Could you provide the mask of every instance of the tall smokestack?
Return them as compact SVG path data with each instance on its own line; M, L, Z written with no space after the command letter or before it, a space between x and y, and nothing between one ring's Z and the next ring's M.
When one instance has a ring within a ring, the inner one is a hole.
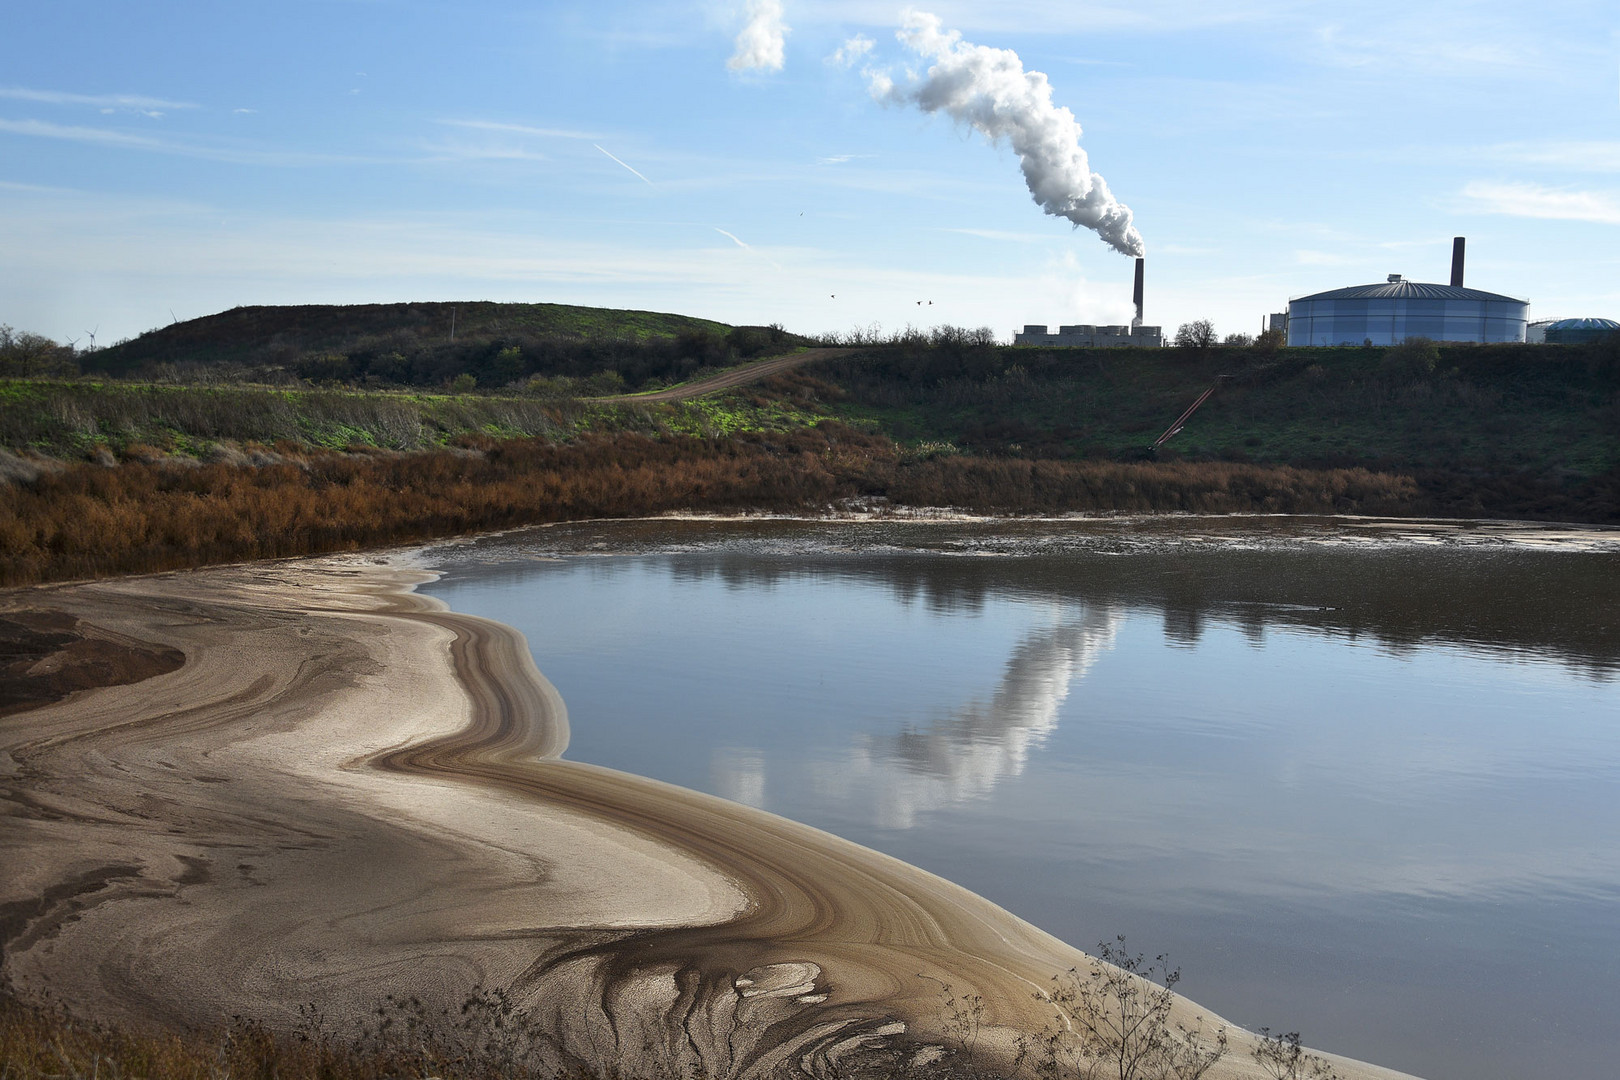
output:
M1132 325L1134 328L1142 326L1144 310L1144 271L1145 259L1138 256L1135 260L1135 273L1133 299L1135 307L1135 313Z
M1464 282L1465 238L1461 236L1454 238L1450 284L1455 287L1462 287Z

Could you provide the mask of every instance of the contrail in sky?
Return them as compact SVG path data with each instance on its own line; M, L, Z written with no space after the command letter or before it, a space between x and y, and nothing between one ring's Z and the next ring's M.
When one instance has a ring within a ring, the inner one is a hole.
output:
M782 270L781 266L773 260L760 255L751 246L727 230L715 226L715 231L731 240L738 246L751 254L761 258L778 271Z
M615 162L650 185L653 183L644 175L624 161L602 147L598 144L593 143L592 145L601 152Z

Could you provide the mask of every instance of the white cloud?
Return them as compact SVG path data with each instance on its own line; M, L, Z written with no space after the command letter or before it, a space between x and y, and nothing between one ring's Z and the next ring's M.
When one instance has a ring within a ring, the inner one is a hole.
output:
M736 50L727 63L728 68L735 71L757 70L780 71L784 65L784 50L785 36L789 29L783 21L784 13L780 0L747 0L746 8L748 21L736 38Z
M22 192L52 195L71 195L76 193L73 189L44 185L29 184L0 180L0 191Z
M943 3L942 11L956 26L977 31L1033 34L1162 31L1168 26L1180 30L1199 27L1256 24L1270 26L1310 5L1304 0L1233 0L1217 4L1202 0L1130 0L1121 3L1096 0L1079 5L1071 0L999 0L995 3ZM892 20L897 6L892 0L825 0L804 10L803 19L833 25L878 25Z
M1295 251L1295 259L1298 264L1308 266L1344 266L1357 264L1360 260L1341 254L1305 249Z
M0 132L26 136L40 137L163 152L171 150L172 144L156 138L111 130L71 125L62 125L36 120L16 120L0 119Z
M1620 141L1560 141L1537 143L1508 143L1491 148L1488 155L1495 159L1530 165L1542 165L1564 170L1620 173Z
M568 129L535 127L521 124L479 120L440 120L442 125L482 131L530 135L536 137L569 139L585 141L596 141L602 139L603 135Z
M1061 62L1078 66L1095 67L1129 68L1137 66L1136 61L1110 60L1082 57L1059 57L1055 58Z
M1474 211L1537 219L1580 221L1602 224L1620 225L1620 198L1611 193L1552 188L1526 183L1503 183L1476 181L1465 185L1461 195Z
M1471 26L1454 20L1448 28L1436 27L1427 13L1418 13L1380 25L1359 19L1352 31L1337 23L1318 27L1315 36L1318 56L1327 64L1354 69L1396 69L1414 76L1475 73L1529 67L1535 58L1523 40L1516 41L1502 26Z
M618 243L551 235L538 243L537 234L477 215L417 215L355 219L241 217L224 209L193 201L108 197L76 191L0 184L16 198L0 208L0 266L69 277L91 266L97 274L189 281L200 286L229 281L275 283L278 291L295 295L304 288L330 293L334 287L390 290L409 280L506 283L522 290L538 281L580 283L672 282L711 285L732 281L735 274L708 249L645 246L632 249ZM526 218L523 224L545 229L547 223ZM54 235L55 247L39 242Z
M423 143L424 147L436 162L513 161L552 161L552 156L522 146L500 143L469 143L457 141Z
M857 34L842 43L834 53L826 59L828 63L836 66L851 67L859 60L871 53L876 42L862 34Z
M232 164L285 167L364 162L376 159L216 144L182 142L177 140L136 134L109 129L57 124L45 121L0 119L0 133L86 143L217 161Z
M194 109L200 107L192 103L180 102L139 95L92 95L14 87L0 87L0 98L28 101L45 104L82 106L100 108L103 112L121 109L140 111Z
M474 134L464 138L453 138L448 141L427 143L427 147L437 158L452 160L547 160L549 155L534 148L535 140L567 140L593 143L603 135L571 129L549 128L497 121L452 119L435 121L440 126Z
M942 231L976 237L1001 242L1031 243L1044 244L1053 241L1053 235L1048 233L1034 233L970 227L946 227Z

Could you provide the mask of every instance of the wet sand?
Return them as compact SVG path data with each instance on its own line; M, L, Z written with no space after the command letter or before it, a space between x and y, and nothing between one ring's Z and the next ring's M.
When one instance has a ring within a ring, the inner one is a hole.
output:
M454 1007L477 986L502 988L588 1065L702 1067L713 1077L886 1068L931 1045L959 1048L940 989L983 996L987 1011L974 1047L989 1067L1009 1064L1016 1032L1038 1032L1054 1015L1038 995L1053 974L1087 963L1083 954L951 883L867 849L757 810L626 774L558 759L568 740L567 711L514 630L453 612L409 590L432 575L403 558L334 557L0 593L0 617L20 609L61 612L106 638L184 654L183 666L130 684L83 688L64 700L1 718L0 930L6 979L24 995L50 994L99 1020L205 1026L237 1013L289 1026L309 1004L338 1026L360 1020L390 993ZM1238 1032L1230 1055L1210 1076L1261 1076ZM1400 1075L1335 1058L1345 1080ZM1220 1021L1183 1000L1177 1018Z

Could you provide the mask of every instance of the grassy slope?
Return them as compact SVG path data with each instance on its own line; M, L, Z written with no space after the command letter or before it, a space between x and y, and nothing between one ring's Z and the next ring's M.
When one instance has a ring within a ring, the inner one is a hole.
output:
M1198 357L1180 351L1003 349L955 358L896 352L823 368L819 374L849 395L835 410L840 416L880 428L904 440L954 445L973 452L1045 457L1122 457L1141 453L1221 374L1221 388L1164 448L1170 456L1321 467L1357 465L1414 470L1436 469L1484 474L1528 472L1544 476L1593 477L1620 466L1620 362L1569 349L1519 347L1515 350L1446 348L1435 375L1411 380L1382 372L1383 349L1286 349L1271 357L1219 349Z
M423 449L470 434L500 438L565 436L585 428L712 435L800 426L830 415L891 436L912 447L1031 458L1135 458L1205 389L1227 374L1215 395L1164 448L1163 456L1314 467L1358 466L1479 476L1527 475L1562 480L1590 479L1620 467L1620 364L1592 352L1567 349L1450 349L1433 376L1403 379L1382 371L1382 349L1285 350L1272 357L1219 350L1199 357L1170 350L951 350L889 347L683 405L595 405L568 396L569 380L540 381L538 394L238 386L180 386L120 380L0 380L0 447L73 458L105 446L118 453L133 443L196 456L222 441Z
M530 398L405 392L369 392L336 388L293 388L254 386L180 386L133 382L77 380L0 380L0 446L52 457L82 457L102 446L119 455L134 447L145 446L183 455L204 456L220 443L274 443L285 441L338 449L354 445L413 451L443 444L460 435L479 433L501 439L559 435L570 425L572 409Z
M445 446L470 436L498 439L565 438L586 430L622 430L715 437L750 431L785 430L814 424L821 416L812 406L782 394L734 393L685 402L605 404L563 396L537 397L511 393L463 394L417 391L372 391L331 387L193 386L114 380L0 379L0 449L59 459L100 456L103 450L116 456L150 457L151 450L194 458L212 458L231 445L292 443L337 450L355 447L416 451Z

